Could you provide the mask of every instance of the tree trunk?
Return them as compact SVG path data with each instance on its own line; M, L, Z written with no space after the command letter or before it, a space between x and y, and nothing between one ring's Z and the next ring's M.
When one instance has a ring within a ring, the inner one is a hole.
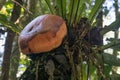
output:
M6 30L8 31L5 43L5 47L4 51L5 49L4 53L2 67L2 71L1 78L2 76L1 80L8 80L9 78L9 72L10 62L10 58L11 54L12 44L15 33L14 33L10 30Z
M12 45L15 35L15 33L9 29L7 29L7 35L5 43L4 56L3 57L2 70L2 75L1 73L2 77L1 75L2 79L0 80L9 80L9 76L10 62L10 58L12 49ZM20 14L21 7L15 3L14 6L12 13L11 19L10 20L14 22L19 18ZM15 0L21 4L22 2L22 0Z
M16 37L15 37L12 51L10 63L10 73L9 71L10 75L10 80L17 80L17 74L19 65L20 55L18 44L18 36L16 34Z

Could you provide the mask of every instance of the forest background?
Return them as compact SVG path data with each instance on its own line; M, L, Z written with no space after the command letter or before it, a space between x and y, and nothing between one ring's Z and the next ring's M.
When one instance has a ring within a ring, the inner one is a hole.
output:
M90 62L84 61L82 59L82 65L86 67L85 68L84 71L79 74L84 74L80 80L88 80L86 79L97 80L102 78L100 77L106 77L103 79L107 78L107 80L119 80L120 78L120 28L119 30L120 24L120 0L83 0L85 1L80 0L76 0L76 2L73 0L64 0L66 4L63 3L63 9L60 4L57 7L59 12L55 12L57 11L54 5L59 4L63 0L58 1L54 0L0 0L0 50L0 71L1 77L0 75L0 80L18 80L19 78L26 69L30 64L30 60L27 56L22 54L19 50L17 39L18 39L19 34L24 27L32 20L36 17L45 14L56 14L62 17L69 22L71 27L74 22L74 21L78 22L81 18L86 17L90 21L91 29L95 26L100 30L100 33L102 37L102 45L100 48L103 52L101 55L97 54L97 65L91 60ZM105 65L104 66L103 70L99 69L100 68L96 66L103 65ZM94 49L98 49L98 45L95 45L91 47ZM88 65L90 68L89 74L87 73ZM69 10L69 5L73 5L70 3L74 3L73 7L72 8L71 6ZM72 20L68 17L72 14ZM75 19L77 13L77 19L76 21ZM79 3L80 7L76 5ZM65 10L65 5L67 5L68 7L67 6ZM89 65L88 64L89 62L91 64ZM90 65L92 64L94 64L95 65ZM101 57L102 54L102 59Z

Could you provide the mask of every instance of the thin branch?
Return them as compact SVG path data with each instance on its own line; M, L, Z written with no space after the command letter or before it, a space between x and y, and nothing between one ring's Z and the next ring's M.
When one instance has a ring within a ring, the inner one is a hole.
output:
M18 2L14 0L10 0L17 4L30 14L34 14L33 13L23 6Z

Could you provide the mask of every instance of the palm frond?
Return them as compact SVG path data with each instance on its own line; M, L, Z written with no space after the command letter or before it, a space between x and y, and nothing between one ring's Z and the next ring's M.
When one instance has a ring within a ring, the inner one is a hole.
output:
M46 4L47 2L48 8L49 8L51 13L54 14L55 14L53 7L51 5L51 1L49 0L45 0Z
M90 14L89 15L88 20L92 23L95 18L97 13L98 13L101 8L103 3L105 0L96 0L95 3L95 4L92 9Z

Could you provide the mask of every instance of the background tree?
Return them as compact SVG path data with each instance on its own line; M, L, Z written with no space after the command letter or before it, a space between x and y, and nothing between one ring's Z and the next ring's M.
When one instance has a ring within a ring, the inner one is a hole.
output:
M15 33L9 29L7 29L7 35L5 45L4 55L3 59L2 68L2 77L1 75L2 79L3 80L8 80L9 79L9 75L10 63L10 59L12 47L13 40L15 36ZM20 15L20 11L21 7L19 6L17 5L19 4L14 4L14 5L11 18L10 20L13 22L14 22L18 19ZM23 3L21 2L23 1L19 0L16 2Z

